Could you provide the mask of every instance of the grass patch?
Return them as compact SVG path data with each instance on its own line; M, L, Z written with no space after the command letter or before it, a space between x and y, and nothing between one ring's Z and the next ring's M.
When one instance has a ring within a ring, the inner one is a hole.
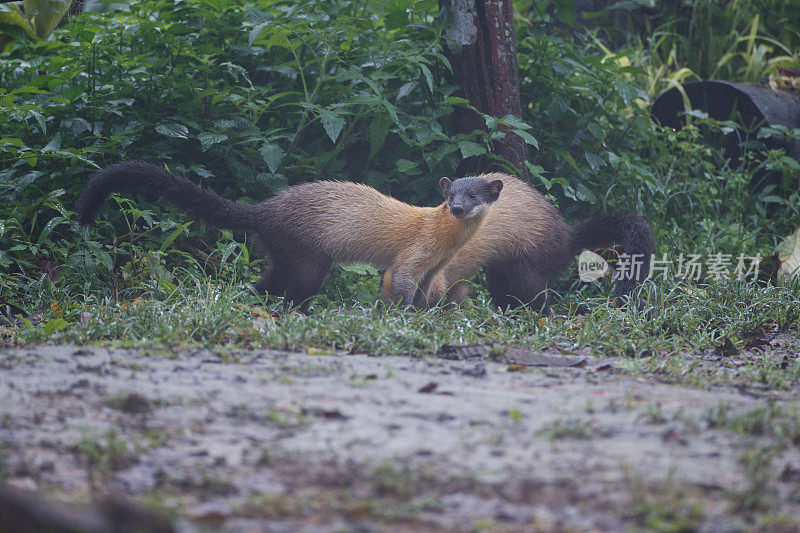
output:
M765 406L737 415L732 415L728 406L724 403L719 403L715 408L708 410L704 417L710 428L725 429L742 435L763 436L771 438L778 449L785 449L800 443L800 420L796 406L786 407L771 401Z
M367 471L358 473L346 469L338 474L332 486L323 488L316 487L302 488L298 487L289 493L259 493L251 495L236 511L237 515L254 518L262 517L324 520L334 516L342 516L350 520L376 520L386 523L406 522L415 523L421 513L442 510L442 504L438 499L440 489L432 477L424 471L415 471L406 466L397 465L387 462Z
M87 434L74 446L74 451L86 461L90 479L93 485L100 481L109 477L113 471L122 470L137 461L133 448L130 443L120 437L117 431L113 429L108 431L101 437Z
M645 308L640 311L615 308L605 296L581 291L554 295L554 317L544 317L527 308L503 312L492 305L481 286L474 287L475 296L459 306L409 312L377 301L378 295L336 299L325 292L312 301L307 315L285 307L281 299L259 297L239 276L213 281L189 276L168 295L151 295L126 301L88 295L79 300L64 298L59 305L42 311L38 321L26 320L0 328L0 342L8 347L42 343L85 343L106 342L127 347L158 347L190 344L203 347L262 348L322 354L350 353L435 355L442 344L492 343L542 349L555 347L598 355L636 359L628 371L654 373L678 382L703 386L716 383L759 384L786 388L800 381L800 362L787 346L783 355L747 349L747 340L757 336L774 336L776 331L796 330L800 319L800 296L796 287L749 284L727 279L700 287L682 284L648 283ZM719 364L709 365L697 357L717 353L723 343L729 351ZM369 275L363 283L375 281Z
M590 423L586 421L573 419L563 420L559 419L551 423L547 424L537 432L537 435L551 440L570 439L589 439L593 437L594 431Z
M667 533L696 531L702 523L705 517L705 505L700 496L693 491L683 487L677 486L671 476L661 487L652 487L646 486L641 477L628 473L626 477L630 487L630 508L629 515L637 525L648 531Z
M740 461L744 469L747 480L747 485L742 491L732 491L727 494L734 511L746 514L769 511L773 509L777 500L777 494L774 483L775 475L771 466L771 460L774 450L761 447L754 447L743 454Z

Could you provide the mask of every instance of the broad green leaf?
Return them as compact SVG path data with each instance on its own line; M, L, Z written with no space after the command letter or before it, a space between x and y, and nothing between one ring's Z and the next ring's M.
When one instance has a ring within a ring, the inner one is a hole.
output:
M386 29L389 30L401 29L407 26L409 22L409 15L407 9L389 10L388 5L387 6L387 12L384 18Z
M248 4L246 8L246 11L249 17L251 23L259 24L273 20L275 18L273 14L269 12L263 11L257 8L252 5Z
M531 126L526 123L525 121L518 117L509 114L504 116L499 120L501 123L516 129L520 129L525 130L531 129Z
M29 85L25 85L25 86L15 89L10 92L13 94L49 94L49 91L43 90Z
M403 98L409 94L416 87L417 83L416 81L412 81L407 83L400 87L398 94L396 98L396 102L398 102Z
M159 285L163 291L164 294L169 294L173 293L177 290L177 286L173 283L165 279L159 279L158 282Z
M405 129L405 125L401 122L397 113L398 109L397 107L391 104L391 103L384 99L382 102L389 115L395 124L401 131Z
M566 151L561 153L561 155L570 167L574 169L577 173L581 174L581 170L577 164L577 163L573 157Z
M240 78L247 82L248 86L253 87L253 85L249 78L247 74L247 70L243 67L234 63L230 62L224 62L219 65L227 67L229 73L234 80L238 82Z
M594 122L590 122L587 126L587 128L594 138L598 140L603 140L604 136L603 130L598 124Z
M57 132L44 148L42 150L44 153L57 151L61 148L62 140L60 132Z
M512 132L524 139L526 143L538 149L538 143L537 139L527 132L523 130L517 129L513 129Z
M222 263L226 263L235 250L239 247L239 243L234 241L229 243L222 251L220 254L220 260Z
M261 23L251 32L249 42L251 47L256 41L267 48L275 46L292 50L298 47L298 43L292 39L293 35L292 30L284 26L271 25L268 23ZM261 37L268 25L270 31L266 37ZM259 28L257 33L256 28Z
M69 8L71 4L71 0L23 0L23 9L26 17L32 26L37 37L41 39L46 39L50 35Z
M463 157L465 158L482 155L488 153L485 147L476 143L469 141L459 141L458 146L460 150Z
M0 267L5 268L9 267L12 263L13 262L11 258L9 257L7 253L2 250L0 250Z
M251 31L249 35L248 46L252 46L254 42L259 36L264 28L269 25L270 21L260 23L254 27Z
M575 191L575 195L578 200L584 201L593 204L597 204L597 198L593 191L592 191L583 183L581 182L576 185Z
M589 151L584 151L584 157L589 164L592 170L596 170L601 167L605 165L605 162L602 157Z
M224 141L228 139L228 135L217 133L208 133L204 132L197 135L197 138L201 144L201 150L205 151L213 145Z
M29 112L29 116L33 116L37 121L42 131L42 133L46 135L47 133L46 121L45 120L41 113L36 111L32 110Z
M164 124L156 126L155 129L157 132L167 137L188 139L188 128L182 124L174 123Z
M260 150L260 153L273 175L279 167L280 163L285 155L285 153L278 144L266 141Z
M25 34L29 35L31 37L35 37L34 31L30 24L26 19L23 14L15 4L11 3L3 6L4 10L0 12L0 24L10 26L16 26L26 33L21 33L17 36L23 39Z
M201 3L218 12L222 12L227 5L228 2L221 0L200 0Z
M37 241L37 244L42 244L48 240L50 234L57 225L66 221L61 217L55 216L49 220L43 229Z
M24 142L20 139L16 138L0 138L0 145L8 145L18 147L22 147L24 146Z
M635 100L638 94L635 87L628 83L624 82L614 82L613 85L616 90L621 97L625 105L626 106L630 106Z
M568 0L558 0L554 1L556 17L560 22L569 27L574 27L576 20L576 7L574 1Z
M470 101L468 99L460 97L449 96L445 98L445 103L452 105L470 105Z
M417 163L406 159L398 159L396 164L398 171L403 172L407 172L417 167Z
M431 93L433 92L433 77L431 72L429 68L424 64L420 64L420 68L426 80L426 82Z
M113 261L111 257L107 252L103 251L99 252L100 259L103 264L109 271L113 270Z
M68 324L66 320L62 318L53 318L46 323L43 327L43 333L48 336L56 331L64 329Z
M370 150L370 157L373 157L380 149L384 143L389 130L390 122L384 117L378 117L369 122Z
M345 119L335 112L327 109L320 109L319 113L322 124L329 138L335 143L345 124Z

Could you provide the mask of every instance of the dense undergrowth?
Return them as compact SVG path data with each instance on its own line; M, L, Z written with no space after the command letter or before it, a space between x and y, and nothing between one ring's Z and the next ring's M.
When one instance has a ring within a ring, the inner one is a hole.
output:
M623 312L607 305L607 286L582 285L571 271L554 290L556 318L543 318L528 309L504 314L491 307L479 281L472 292L476 296L460 308L408 313L377 304L378 276L371 268L338 266L306 316L284 308L281 301L255 296L248 288L260 266L245 236L204 228L170 209L141 199L114 197L94 227L78 228L71 210L77 193L94 170L122 159L144 159L163 164L241 203L259 201L287 185L322 178L362 181L414 204L438 203L437 178L454 172L461 157L491 152L501 127L460 137L450 134L450 117L455 107L468 105L447 80L441 21L435 2L391 2L383 6L351 0L328 2L145 0L131 3L129 9L73 15L47 41L19 37L0 56L0 315L4 343L117 341L218 344L245 342L258 346L429 354L442 343L509 342L532 346L588 346L600 351L632 356L718 346L723 338L742 345L749 335L776 328L796 328L800 319L798 290L776 284L766 263L758 281L664 279L647 285L648 305L640 312ZM505 120L536 138L529 148L533 182L573 221L604 211L628 208L644 215L654 228L658 255L770 256L781 238L795 230L800 208L797 162L762 143L769 134L798 135L790 131L746 132L731 122L717 123L695 114L692 126L677 132L658 128L649 118L647 104L680 66L678 53L665 71L655 58L661 48L629 38L613 52L617 38L606 31L578 32L552 23L553 9L520 19L517 31L523 116ZM732 134L746 142L746 155L736 164L725 158L724 140ZM781 180L769 186L751 186L761 170L777 172ZM716 73L738 75L739 68Z

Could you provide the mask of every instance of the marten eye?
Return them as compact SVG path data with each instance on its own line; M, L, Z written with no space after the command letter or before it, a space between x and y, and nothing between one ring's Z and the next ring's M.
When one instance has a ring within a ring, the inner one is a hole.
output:
M454 199L454 194L450 194L448 199L451 203Z
M476 199L476 195L475 193L471 193L467 196L469 196L469 198L473 200Z

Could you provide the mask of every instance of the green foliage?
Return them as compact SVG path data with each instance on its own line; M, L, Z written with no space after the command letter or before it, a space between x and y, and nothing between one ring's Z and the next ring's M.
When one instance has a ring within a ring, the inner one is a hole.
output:
M261 6L227 2L219 11L212 2L134 2L130 12L73 17L60 40L14 48L4 62L3 81L9 92L4 101L8 119L2 158L14 164L4 177L40 182L50 168L44 156L70 163L70 176L124 156L162 160L172 167L213 181L224 191L265 195L287 184L321 177L355 179L423 201L433 189L419 177L422 173L445 174L454 168L458 140L446 137L442 123L453 108L445 99L454 88L432 82L446 65L434 46L423 47L416 42L438 42L438 32L427 9L414 10L415 25L388 33L378 16L360 10L356 3L304 3L262 2ZM395 162L401 157L416 164L399 169ZM392 159L380 154L392 150Z
M67 11L72 3L72 0L22 0L25 16L36 36L41 39L45 39L50 35Z
M262 309L244 290L261 266L244 236L204 228L162 206L114 195L95 226L78 229L70 208L92 171L125 158L160 162L223 195L246 203L264 199L289 184L323 178L362 181L412 203L430 205L440 200L438 176L452 175L462 157L487 154L499 168L509 169L491 148L510 129L529 143L532 183L555 201L571 221L602 211L628 209L644 214L655 230L659 253L771 254L777 238L793 231L798 214L798 163L779 150L766 149L770 136L797 137L797 132L776 128L750 132L695 116L691 127L678 132L658 130L648 118L649 78L654 71L643 46L637 53L612 52L598 37L576 35L543 22L548 12L569 27L578 19L546 10L517 28L523 117L486 117L487 130L459 136L449 135L453 109L468 105L445 80L449 65L444 55L435 2L390 2L380 11L355 0L330 2L145 0L131 3L128 10L74 16L47 40L20 39L8 44L0 60L0 318L15 327L13 338L27 341L160 338L222 343L234 337L241 298ZM266 333L266 345L299 348L309 344L346 347L359 335L365 350L430 351L443 336L426 332L437 312L402 317L391 311L380 325L365 326L361 317L336 316L343 305L381 316L378 274L367 267L337 268L311 307L319 315L308 321L272 308L292 335L278 328ZM755 317L768 317L784 325L797 324L789 309L753 312L736 301L711 299L693 303L686 317L658 316L658 330L686 336L700 330L753 331ZM617 331L576 336L583 343L619 343L614 353L637 354L650 348L652 330L638 338L622 320ZM501 315L487 309L468 320L486 320L514 339L526 339L530 313ZM556 304L569 315L587 299L604 309L605 299L593 300L598 288L558 285L571 294ZM797 300L781 287L735 285L738 298L778 297L788 306ZM692 303L692 286L659 286L653 297ZM738 163L726 159L724 146L730 135L740 135L747 150ZM754 188L750 184L766 170L779 173L780 183ZM163 329L167 315L190 333ZM453 336L474 339L454 322ZM467 305L487 306L485 292ZM132 315L130 302L151 302ZM717 291L703 280L700 291ZM570 2L558 2L558 9L568 11ZM545 327L540 338L556 334Z
M14 43L0 62L0 169L0 260L4 280L1 298L30 313L41 301L22 304L13 295L26 284L37 283L47 288L55 276L38 277L43 260L87 281L75 293L101 287L90 280L113 281L115 297L146 279L156 280L153 290L168 291L175 285L170 272L177 264L182 268L208 267L207 233L162 221L128 203L129 212L111 214L108 224L84 233L69 222L69 207L92 170L125 158L162 162L233 198L265 198L288 184L321 178L363 181L407 200L430 204L439 200L435 176L452 174L464 144L482 135L453 137L446 135L448 116L461 101L448 96L456 89L438 81L448 66L438 47L439 35L431 3L419 2L387 7L386 16L402 12L410 24L392 26L357 2L172 2L151 0L131 3L129 11L75 16L49 41ZM190 255L176 251L197 248Z
M765 76L777 76L779 67L800 67L800 29L796 23L800 18L800 3L771 0L704 0L675 2L666 0L636 0L612 3L599 10L583 12L577 17L575 3L559 0L522 0L515 3L516 7L531 20L558 24L570 29L579 27L588 29L616 49L627 49L659 76L667 74L663 80L679 81L689 75L704 79L719 79L754 82ZM667 88L658 84L658 89Z
M576 46L568 39L549 32L547 28L531 25L518 34L521 98L525 104L522 118L531 125L542 148L530 153L531 169L542 187L566 202L562 207L585 212L587 206L606 209L609 199L613 206L624 205L641 210L644 203L641 197L619 196L623 191L615 190L612 199L608 189L616 181L626 181L628 190L641 194L652 177L649 162L636 152L655 140L655 130L644 106L646 95L629 75L632 69L608 60L596 49ZM615 178L622 173L623 179Z
M72 2L71 0L22 0L22 10L17 3L0 4L0 52L7 43L13 40L25 41L30 37L45 39L49 37L69 8Z
M518 33L520 80L524 121L531 125L541 149L529 153L536 186L548 192L568 218L582 219L593 213L624 209L641 213L653 226L659 251L673 256L698 250L698 242L707 253L771 255L778 237L791 233L797 220L800 188L797 162L779 150L770 150L768 137L797 138L797 133L783 128L767 128L752 133L732 122L716 122L696 112L692 126L678 132L654 126L649 116L645 70L632 65L628 56L611 52L595 40L570 36L548 27L530 24ZM736 138L744 153L738 162L731 160L724 147ZM755 186L767 171L781 174L781 185Z
M134 456L128 442L120 438L116 430L112 429L106 432L102 438L87 434L74 446L74 452L86 461L90 476L97 476L103 478L109 476L111 472L118 470L130 465L134 461Z
M800 440L800 423L797 417L797 408L792 409L788 412L772 401L765 406L739 415L731 415L729 407L722 402L714 409L709 410L704 417L710 427L726 429L740 434L761 436L767 435L775 438L777 447L786 448L796 445Z
M699 529L706 515L706 511L703 505L688 487L682 486L675 482L671 473L663 485L655 487L647 485L638 473L627 472L627 480L630 485L630 501L628 510L629 516L635 520L644 530L662 533L669 533L693 531Z
M692 3L678 3L660 2L663 9L652 23L654 29L653 36L648 42L650 53L655 56L666 57L673 54L677 64L688 67L700 79L725 79L735 81L756 81L764 76L777 73L778 67L800 66L800 56L796 52L800 43L797 22L800 18L800 6L795 2L778 2L767 0L722 1L706 0Z
M677 132L667 130L662 133L663 143L653 161L653 183L649 190L648 207L660 213L651 215L664 222L656 222L656 237L663 251L675 254L698 249L697 243L702 242L707 254L720 253L768 256L774 253L775 245L780 236L792 232L799 214L800 186L797 172L786 171L797 163L780 151L770 151L762 141L748 140L743 146L745 151L738 164L727 157L723 146L732 137L749 138L749 134L733 122L717 122L698 114L691 125ZM784 185L758 186L758 177L762 171L776 171L783 175Z

